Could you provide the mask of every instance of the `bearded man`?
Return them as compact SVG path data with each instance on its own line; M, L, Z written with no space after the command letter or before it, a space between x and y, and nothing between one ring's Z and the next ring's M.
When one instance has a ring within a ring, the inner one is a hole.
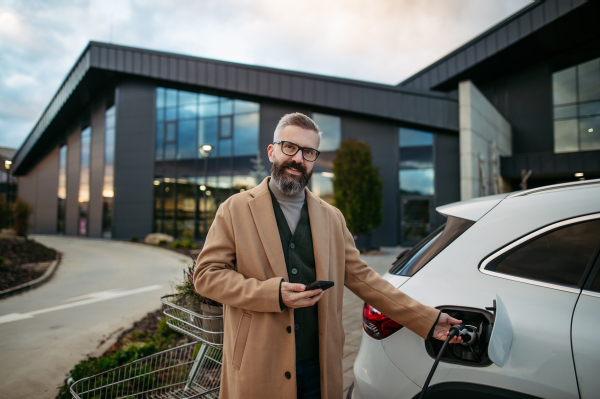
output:
M351 234L340 211L312 194L306 187L311 177L322 134L314 121L299 112L282 116L275 130L273 144L268 146L269 160L273 163L270 176L254 189L232 196L220 206L197 261L194 277L196 291L224 304L224 327L223 365L220 398L341 398L343 394L342 360L345 335L342 326L343 286L347 287L362 299L423 338L430 336L445 340L451 325L461 322L433 308L423 305L399 291L370 268L360 259ZM306 291L306 285L319 280L334 281L334 287L324 292L320 289ZM455 336L450 343L461 342Z

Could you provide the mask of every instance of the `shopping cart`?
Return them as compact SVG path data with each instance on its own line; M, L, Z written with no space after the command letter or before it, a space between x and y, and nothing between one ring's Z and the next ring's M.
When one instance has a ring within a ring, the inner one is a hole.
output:
M193 338L201 342L194 342L151 355L130 363L88 378L81 379L72 384L70 389L74 399L119 399L132 398L175 399L218 398L222 364L222 353L223 315L203 315L190 310L174 301L174 296L166 296L161 298L164 313L170 328Z

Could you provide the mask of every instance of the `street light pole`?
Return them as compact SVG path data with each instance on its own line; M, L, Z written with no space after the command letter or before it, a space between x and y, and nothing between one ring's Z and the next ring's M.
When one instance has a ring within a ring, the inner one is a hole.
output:
M4 224L6 225L2 227L8 227L9 222L8 219L10 214L9 205L9 195L10 173L10 166L12 162L8 160L5 160L6 178L5 199L5 207L6 205L5 214L5 219Z
M210 155L214 148L210 145L205 144L201 146L200 151L204 158L204 188L205 186L204 193L204 216L203 218L204 222L205 238L207 233L208 228L207 217L207 197L206 192L208 187L207 180L208 171L207 164L208 159Z

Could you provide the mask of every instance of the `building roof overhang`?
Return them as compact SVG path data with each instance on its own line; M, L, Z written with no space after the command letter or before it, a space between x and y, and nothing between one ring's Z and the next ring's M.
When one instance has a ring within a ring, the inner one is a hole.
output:
M90 42L73 67L25 141L13 159L15 175L23 175L49 149L57 145L57 137L61 136L75 117L89 104L92 98L116 78L123 77L133 77L149 79L167 87L175 87L191 90L213 90L252 98L257 101L264 100L282 101L307 105L318 109L341 113L351 113L397 121L401 125L411 126L434 130L458 132L458 101L455 96L437 92L407 88L249 65L96 42Z

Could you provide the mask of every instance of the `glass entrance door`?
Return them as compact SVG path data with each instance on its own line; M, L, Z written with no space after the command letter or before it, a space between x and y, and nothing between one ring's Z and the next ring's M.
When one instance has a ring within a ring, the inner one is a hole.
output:
M412 246L428 235L431 231L431 197L411 197L401 197L401 216L400 220L401 244L404 246Z

